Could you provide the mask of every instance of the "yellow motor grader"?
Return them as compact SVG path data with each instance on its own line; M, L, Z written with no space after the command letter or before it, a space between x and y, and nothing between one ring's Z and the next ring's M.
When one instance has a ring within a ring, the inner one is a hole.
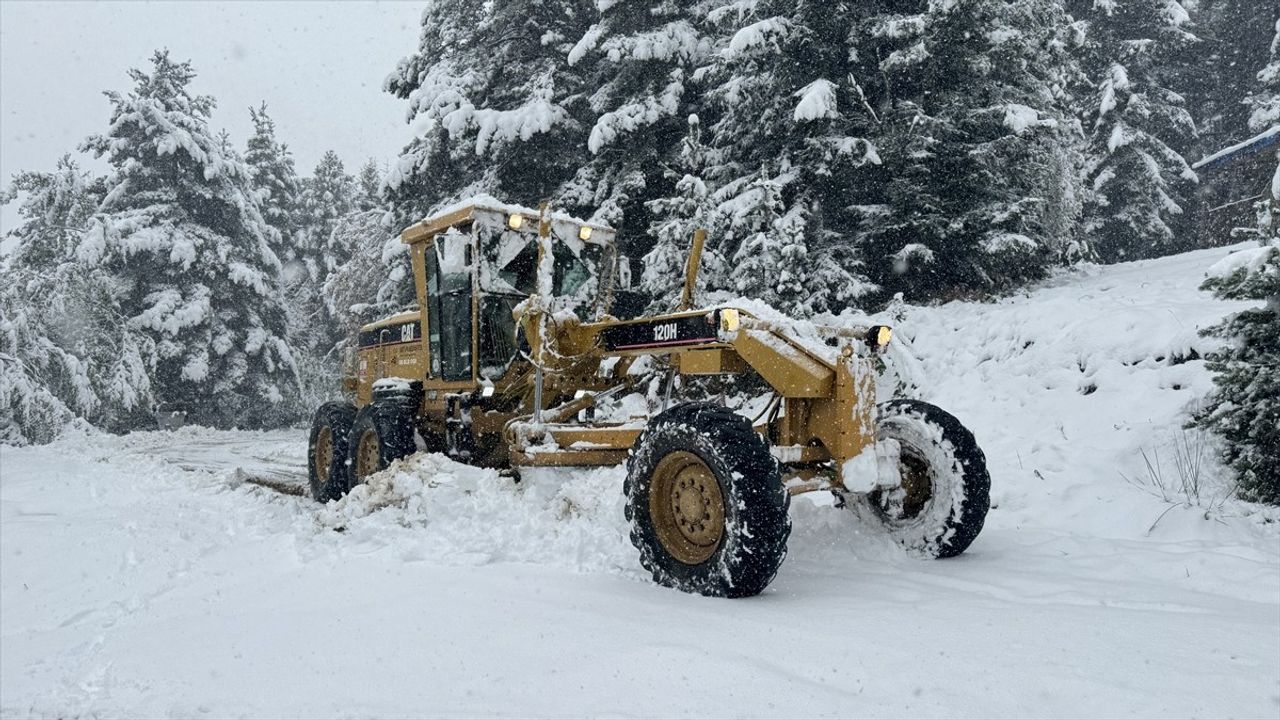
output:
M512 469L626 464L626 514L642 564L660 584L707 595L737 597L758 594L770 583L786 554L791 495L825 490L910 549L935 558L964 552L980 531L989 505L989 480L984 457L970 432L948 413L921 401L899 400L876 405L875 366L892 333L886 326L820 329L820 341L797 337L787 325L735 307L691 308L705 233L695 232L678 312L621 320L611 314L616 290L629 284L629 264L617 254L614 230L541 209L508 206L488 198L462 205L404 229L400 239L410 247L417 307L361 328L342 383L352 399L324 404L314 415L308 451L310 490L319 502L334 499L397 459L418 451L441 452L461 462ZM677 377L741 375L763 392L748 406L731 409L723 402L678 402Z

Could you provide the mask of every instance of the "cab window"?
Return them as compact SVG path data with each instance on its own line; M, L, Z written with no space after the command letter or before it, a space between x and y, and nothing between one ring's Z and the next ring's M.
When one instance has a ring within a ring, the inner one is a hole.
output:
M472 380L471 338L472 334L472 250L469 237L455 230L440 235L426 253L427 294L431 369L432 376L446 380Z

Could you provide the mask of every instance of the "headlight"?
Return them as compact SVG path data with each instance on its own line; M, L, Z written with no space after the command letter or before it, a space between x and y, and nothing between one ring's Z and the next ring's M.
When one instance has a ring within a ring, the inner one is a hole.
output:
M883 348L890 342L892 335L892 330L889 326L877 325L868 329L866 337L867 343L874 349L878 350Z
M734 308L725 308L720 310L719 318L720 324L720 331L728 333L737 332L740 327L740 314L738 309Z
M523 215L516 213L514 213L508 216L508 224L511 229L518 230L522 227L524 220Z
M592 228L589 226L582 226L579 230L578 235L579 239L583 241L588 241L592 234Z

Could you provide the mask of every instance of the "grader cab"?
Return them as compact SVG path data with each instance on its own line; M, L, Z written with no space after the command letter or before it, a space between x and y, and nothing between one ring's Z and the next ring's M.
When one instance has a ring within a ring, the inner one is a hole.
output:
M977 537L988 509L989 478L982 453L969 430L941 409L912 399L876 404L874 367L892 334L886 326L823 329L821 342L796 337L785 324L765 321L738 307L691 309L704 234L696 232L678 312L624 320L611 315L616 290L628 283L629 267L617 253L614 230L543 210L503 205L486 198L404 229L400 238L410 246L417 299L417 308L360 328L354 365L344 383L353 400L326 404L315 413L309 450L310 488L317 501L333 500L395 460L421 450L445 453L458 461L511 469L516 478L527 467L626 465L626 512L641 562L660 584L709 595L738 597L759 593L771 581L785 555L791 495L824 490L912 550L937 558L959 554ZM764 393L735 411L717 402L681 402L676 377L753 374Z

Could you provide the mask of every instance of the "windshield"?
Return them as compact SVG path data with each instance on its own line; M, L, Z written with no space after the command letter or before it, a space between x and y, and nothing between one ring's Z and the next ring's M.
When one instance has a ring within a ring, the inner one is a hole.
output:
M476 219L481 251L481 289L487 295L505 295L522 299L537 292L538 276L539 239L536 222L528 222L517 230L496 222L483 223ZM596 310L600 285L601 261L605 254L605 245L600 242L583 241L577 236L578 227L566 223L561 227L554 227L551 239L551 284L552 304L557 310L570 309L587 320Z

